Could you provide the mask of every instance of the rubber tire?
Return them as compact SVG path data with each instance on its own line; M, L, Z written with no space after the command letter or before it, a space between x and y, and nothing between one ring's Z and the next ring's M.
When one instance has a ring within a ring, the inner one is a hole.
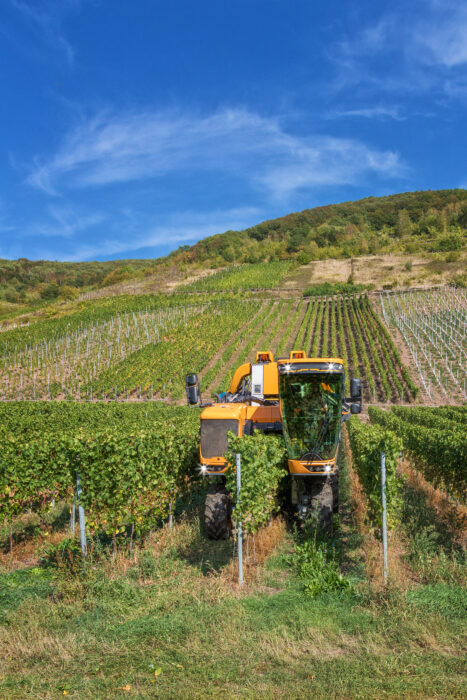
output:
M330 477L331 481L331 484L333 492L333 513L338 513L339 509L339 475L338 471Z
M207 535L209 538L215 540L228 539L231 531L231 499L224 487L212 484L209 488L206 496L204 514L204 522Z
M333 509L333 490L330 478L326 478L317 480L314 486L311 502L311 511L317 522L322 529L327 531L332 529Z

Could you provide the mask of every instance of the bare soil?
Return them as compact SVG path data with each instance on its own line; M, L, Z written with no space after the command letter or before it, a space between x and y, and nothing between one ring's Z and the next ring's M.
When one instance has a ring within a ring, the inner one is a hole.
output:
M334 283L347 282L352 273L354 284L373 284L378 289L382 289L384 285L394 284L398 287L408 288L417 287L428 287L447 284L454 275L462 274L465 270L467 261L467 252L462 252L457 262L447 262L440 256L430 255L424 256L405 254L391 254L371 256L363 256L350 259L331 259L320 261L314 261L295 270L283 281L282 288L287 289L293 289L302 290L311 285L326 282Z

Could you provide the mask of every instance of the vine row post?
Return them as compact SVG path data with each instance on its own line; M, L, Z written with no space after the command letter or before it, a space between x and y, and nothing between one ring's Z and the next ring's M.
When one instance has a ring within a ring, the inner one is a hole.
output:
M81 551L84 558L87 554L86 528L85 523L85 512L84 508L81 503L81 496L82 490L80 476L78 472L77 475L76 481L77 487L78 513L79 517L80 539Z
M387 514L386 491L386 456L384 452L381 452L381 484L382 506L382 534L383 556L383 574L385 582L387 581L388 569L388 555L387 532Z
M238 552L238 581L240 586L244 585L243 584L243 544L242 523L240 519L237 523ZM236 470L237 492L237 503L241 502L240 501L241 481L241 457L239 453L236 454Z

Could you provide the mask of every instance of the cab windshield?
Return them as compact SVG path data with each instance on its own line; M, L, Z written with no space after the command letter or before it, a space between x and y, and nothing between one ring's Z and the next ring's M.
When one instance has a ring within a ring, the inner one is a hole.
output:
M333 373L293 373L279 375L279 387L281 402L284 434L289 458L307 461L322 461L334 458L340 432L342 408L342 375Z

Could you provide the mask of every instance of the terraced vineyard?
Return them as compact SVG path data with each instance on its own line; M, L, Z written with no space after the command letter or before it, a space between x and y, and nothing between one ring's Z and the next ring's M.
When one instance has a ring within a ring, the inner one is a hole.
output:
M464 289L445 288L441 290L386 293L379 296L383 315L388 325L397 327L406 343L428 397L432 400L467 400L467 293Z
M235 368L243 362L254 359L256 350L269 349L280 355L288 354L291 349L304 349L309 355L343 357L350 376L362 377L364 401L394 402L414 400L417 390L384 323L374 310L366 294L302 299L260 299L253 297L214 300L210 297L200 297L199 304L187 304L187 296L170 299L146 298L146 309L140 300L133 310L125 312L116 299L97 306L94 317L91 308L67 318L42 322L32 326L4 332L0 339L4 353L0 365L0 396L3 400L70 398L78 400L113 399L155 399L180 400L183 396L185 375L189 370L200 373L202 389L212 394L227 388Z

